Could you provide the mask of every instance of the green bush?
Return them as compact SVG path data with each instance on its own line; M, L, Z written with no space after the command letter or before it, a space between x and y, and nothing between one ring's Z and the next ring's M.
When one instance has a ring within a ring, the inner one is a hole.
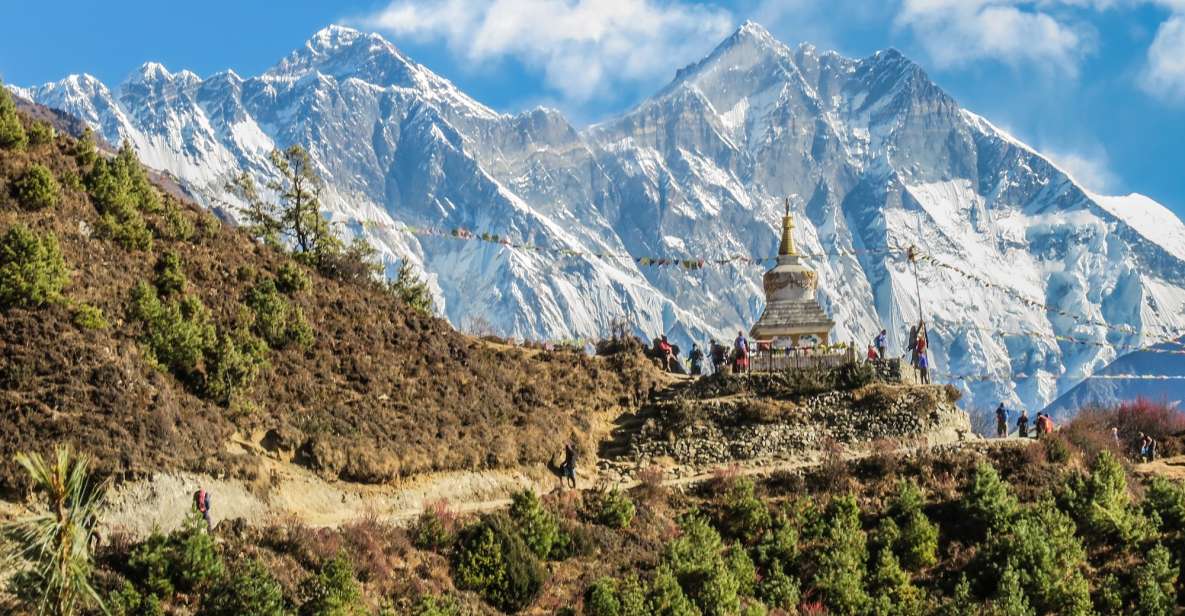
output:
M142 282L133 288L130 315L144 325L143 341L154 359L178 377L192 381L196 379L206 350L212 347L217 340L214 327L211 323L208 309L195 297L187 297L162 303L154 287Z
M289 295L297 294L306 290L311 286L311 280L304 268L295 262L285 262L280 267L277 273L276 280L276 287L283 293Z
M866 607L869 600L864 588L865 564L867 557L867 540L860 521L860 510L854 496L847 495L833 499L828 509L828 519L823 544L818 555L818 569L815 575L814 584L821 592L828 606L837 614L860 614Z
M1145 496L1144 504L1148 515L1155 514L1167 528L1180 529L1185 527L1185 487L1182 483L1157 476L1152 479L1148 486Z
M585 592L584 605L584 615L589 616L621 616L622 609L620 600L617 595L617 585L615 579L608 577L602 577L594 582Z
M112 616L164 616L164 611L159 600L155 595L139 593L130 582L124 581L121 587L109 594L105 602L108 613Z
M1014 569L1026 596L1034 609L1041 613L1053 613L1070 615L1089 614L1092 609L1085 572L1087 566L1085 550L1075 534L1076 527L1072 519L1047 500L1027 509L1006 529L991 536L985 548L985 557L990 559L989 575L1001 580L1008 569Z
M461 611L453 600L447 597L425 596L421 596L412 607L410 614L412 616L461 616Z
M751 597L756 595L757 573L756 567L747 552L742 546L735 544L727 552L725 561L729 571L736 581L738 595Z
M902 569L892 550L886 549L880 551L876 564L869 578L869 586L872 591L872 612L879 616L919 616L925 612L925 603L919 589L913 585L908 574Z
M684 518L680 525L683 534L668 544L662 560L671 569L684 592L705 615L731 614L739 608L739 596L740 584L724 557L721 537L715 529L699 516L692 515Z
M195 233L195 225L174 200L170 199L164 202L163 209L163 223L158 232L159 236L180 241L188 241L192 239Z
M965 574L962 574L950 598L942 604L936 612L939 616L963 616L967 614L975 614L980 613L980 609L972 595L970 583Z
M89 304L84 303L76 305L72 318L72 322L78 327L89 330L104 330L108 329L109 325L101 309Z
M414 273L409 263L405 261L400 265L396 277L387 283L387 288L390 293L415 311L425 314L431 314L433 310L433 301L428 285Z
M1126 588L1114 574L1108 574L1099 585L1095 592L1094 603L1096 612L1103 616L1121 616L1127 613L1124 606L1124 597L1126 593Z
M170 535L169 568L171 578L177 590L191 593L206 590L216 581L222 577L224 570L223 563L213 538L207 531L204 519L196 513L190 513L182 527Z
M772 522L754 549L755 560L761 567L769 567L776 563L790 565L796 560L798 552L798 532L784 515L779 515Z
M158 212L161 208L161 200L155 189L151 186L130 145L125 142L118 155L109 161L97 156L85 180L90 197L100 216L100 221L96 228L98 235L112 240L129 250L149 250L152 244L152 235L142 214L146 212Z
M345 553L339 553L336 557L323 564L317 573L304 581L301 586L301 595L305 598L299 610L300 616L360 616L368 613L362 601L361 590L356 580L352 564Z
M226 576L207 594L207 598L197 612L198 616L281 616L287 613L284 604L283 589L262 563L255 559L250 559L235 567L232 573Z
M10 228L0 239L0 309L15 307L37 307L60 300L62 288L69 280L65 264L55 236L50 231L41 236L21 225Z
M797 581L786 573L781 563L776 563L767 569L766 575L761 579L757 589L758 596L766 605L792 613L796 610L800 599L800 587Z
M585 497L587 503L586 507L591 510L593 521L601 525L616 529L623 529L629 526L636 512L635 506L629 496L617 489L613 489L609 491L587 492Z
M40 121L34 121L26 132L29 144L35 146L44 145L53 142L56 136L56 131L50 124Z
M544 573L534 552L528 547L509 518L497 514L484 517L481 521L466 528L459 537L453 561L454 579L458 587L478 592L486 602L506 612L517 612L532 602L542 586Z
M724 496L720 522L720 527L727 536L738 539L746 543L752 543L761 537L770 526L771 516L764 502L755 496L755 485L751 478L743 477L734 480Z
M657 616L699 616L700 612L684 592L673 571L666 565L662 565L658 569L646 598L646 606L649 614Z
M993 467L986 463L981 463L977 467L961 502L966 520L978 533L981 537L990 532L1000 532L1006 529L1017 513L1019 505Z
M187 280L182 267L180 258L174 251L166 251L159 257L155 266L155 285L160 297L167 297L182 294L185 290Z
M918 486L911 480L903 480L898 483L897 492L890 506L890 513L901 531L894 547L905 567L915 570L934 565L937 561L938 529L927 517L923 511L924 499Z
M1072 504L1078 519L1092 541L1115 543L1131 546L1146 539L1153 531L1151 524L1134 503L1128 490L1125 471L1117 459L1109 452L1105 450L1099 453L1087 478L1078 477L1069 485L1067 498Z
M1037 612L1032 608L1021 585L1020 574L1011 566L1006 568L1000 578L995 598L992 602L991 611L992 616L1036 616Z
M12 97L8 90L0 82L0 148L7 149L20 149L24 147L28 140Z
M410 529L414 544L419 548L424 550L441 551L452 545L455 538L441 512L436 510L426 509L420 515Z
M1177 596L1178 571L1172 560L1170 552L1163 546L1157 545L1149 551L1144 564L1139 568L1135 575L1135 613L1141 616L1172 616Z
M206 531L205 523L200 515L191 512L183 526L167 536L154 532L144 541L131 550L127 563L130 579L148 594L163 600L169 599L176 591L187 592L199 592L209 588L223 576L223 563L213 539Z
M530 490L523 490L512 495L512 503L509 511L510 517L528 547L541 559L546 559L551 555L553 548L561 538L561 530L555 516L545 509L535 493Z
M12 184L11 189L12 194L26 210L39 210L56 206L60 202L61 188L52 171L43 165L34 163L27 168Z
M253 328L255 333L273 348L279 349L294 345L301 347L310 346L313 341L311 328L300 309L291 305L287 299L277 290L275 281L269 278L260 279L247 293L243 301L253 313L254 319Z
M261 340L247 332L239 332L235 335L224 333L218 335L216 344L206 349L203 355L206 367L202 391L207 398L223 406L229 406L238 394L251 386L261 370L267 365L267 347Z

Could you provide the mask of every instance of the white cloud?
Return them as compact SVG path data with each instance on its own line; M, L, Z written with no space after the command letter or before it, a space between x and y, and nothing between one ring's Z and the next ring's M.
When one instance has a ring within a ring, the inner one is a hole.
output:
M1146 92L1155 97L1168 102L1185 102L1185 15L1176 14L1160 25L1147 54L1147 64L1142 74L1141 85Z
M1045 147L1039 150L1047 157L1067 173L1082 186L1095 193L1106 194L1119 188L1120 179L1117 174L1110 169L1110 160L1103 146L1096 145L1084 151Z
M1114 3L1107 0L1045 0L1036 3L1023 0L904 0L895 21L898 26L909 28L935 64L941 67L958 67L977 60L992 59L1011 64L1035 63L1076 76L1080 59L1093 49L1093 34L1091 30L1067 17L1063 11L1054 11L1059 5L1103 7Z
M362 25L393 34L423 40L444 40L452 53L475 64L511 57L541 72L547 85L568 101L585 102L599 98L616 85L651 81L671 76L675 68L698 59L729 33L734 22L731 14L719 8L661 0L394 0L385 8L361 20Z

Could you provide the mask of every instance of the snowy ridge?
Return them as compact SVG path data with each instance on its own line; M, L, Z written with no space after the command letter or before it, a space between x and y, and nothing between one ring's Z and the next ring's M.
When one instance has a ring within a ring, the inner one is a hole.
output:
M805 45L791 48L748 21L703 60L679 71L672 83L625 114L580 131L555 110L540 108L510 116L488 109L378 36L330 25L260 76L243 78L229 71L204 78L149 63L114 90L85 75L16 92L76 115L112 142L131 141L147 164L174 173L207 205L234 217L236 205L222 187L241 169L267 180L267 151L294 143L306 144L328 183L325 201L334 219L377 244L391 270L404 258L428 274L440 309L456 325L527 338L567 338L605 334L614 320L626 319L645 337L665 332L684 343L729 337L751 325L762 312L761 269L739 265L687 271L616 261L518 251L501 246L400 233L398 224L486 231L553 248L706 259L775 253L783 198L795 194L796 240L802 251L830 255L811 260L820 275L820 301L838 324L834 336L862 344L883 326L890 328L892 349L901 349L908 326L922 313L930 324L934 367L951 374L999 375L999 380L967 382L969 404L988 406L1002 400L1039 409L1133 346L1185 331L1185 224L1144 196L1104 197L1090 194L1039 153L959 105L896 49L855 60ZM913 245L998 287L990 290L947 269L922 266L917 274L891 250ZM1002 288L1090 318L1088 325L1018 301ZM374 220L390 227L366 229L358 221Z

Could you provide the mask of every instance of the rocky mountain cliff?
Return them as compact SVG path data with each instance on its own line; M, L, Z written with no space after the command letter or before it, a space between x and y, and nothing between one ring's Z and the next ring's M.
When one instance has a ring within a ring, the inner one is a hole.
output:
M240 169L266 180L268 151L297 142L308 146L325 178L331 216L379 245L389 264L407 258L430 275L439 308L453 323L528 338L565 338L605 333L615 320L626 319L644 336L665 332L681 340L731 336L761 315L761 266L737 261L717 266L710 261L775 254L783 199L795 194L796 240L820 275L820 300L838 324L833 336L862 343L885 325L895 352L921 311L930 324L934 365L942 378L959 377L972 405L1044 405L1123 352L1185 329L1185 226L1167 210L1138 195L1120 198L1093 196L1043 156L957 104L914 63L892 49L861 59L780 43L758 24L746 23L703 60L680 71L662 91L621 116L582 130L547 108L509 116L489 110L376 35L330 25L261 76L243 77L229 71L204 78L149 63L114 90L85 74L16 92L78 116L112 142L131 141L146 164L174 174L206 205L233 217L236 205L223 186ZM496 244L406 233L404 227L449 229L461 227L553 249L709 261L705 268L651 267L633 260L521 250ZM914 244L947 267L921 263L918 284L901 251Z

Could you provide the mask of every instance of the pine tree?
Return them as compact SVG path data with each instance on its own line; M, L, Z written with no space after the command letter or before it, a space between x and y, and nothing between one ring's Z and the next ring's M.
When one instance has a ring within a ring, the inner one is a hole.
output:
M990 532L998 532L1006 529L1009 523L1015 516L1019 508L1017 501L1009 492L1007 486L1000 478L994 467L986 463L980 463L975 470L974 475L962 501L967 519L978 528L983 536Z
M10 92L0 83L0 149L23 149L27 143L28 139Z
M1157 545L1149 551L1145 562L1135 574L1136 595L1135 602L1136 614L1143 616L1168 616L1174 613L1174 606L1176 602L1178 572L1167 549L1161 545Z
M860 511L854 495L847 495L833 500L828 511L828 520L824 534L824 542L819 555L819 566L814 581L815 586L820 590L827 604L838 614L857 614L863 611L869 600L864 588L865 564L867 557L867 539L860 522Z
M267 187L279 196L278 220L284 231L293 242L296 252L317 267L323 265L326 258L340 252L343 247L328 221L323 216L320 209L320 196L323 184L307 151L299 145L294 145L284 150L274 150L269 157L281 179L270 181Z
M1036 612L1031 606L1021 586L1020 577L1016 570L1010 566L1003 573L1000 579L995 599L993 600L991 612L992 616L1036 616Z

